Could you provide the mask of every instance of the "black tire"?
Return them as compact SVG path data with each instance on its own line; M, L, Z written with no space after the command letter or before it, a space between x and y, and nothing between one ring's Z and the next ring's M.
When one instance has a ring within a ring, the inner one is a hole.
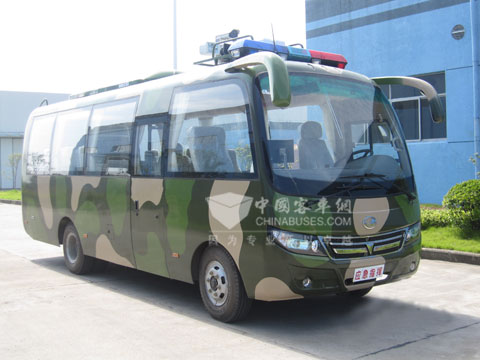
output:
M91 257L84 255L79 236L77 231L73 224L68 224L65 229L63 237L63 245L64 259L66 267L73 273L81 275L91 272L95 263L95 259Z
M199 266L199 286L203 304L212 317L225 323L238 321L246 317L251 307L253 301L247 297L240 274L231 256L222 248L218 246L211 246L206 249L202 256Z

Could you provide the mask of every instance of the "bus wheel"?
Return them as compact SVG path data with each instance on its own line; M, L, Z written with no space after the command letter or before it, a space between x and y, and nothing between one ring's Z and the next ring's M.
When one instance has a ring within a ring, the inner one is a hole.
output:
M224 249L218 246L213 246L206 249L200 261L199 282L199 286L202 299L204 305L213 318L225 322L233 322L245 318L249 311L253 301L247 297L242 280L233 259Z
M68 224L65 229L63 239L63 245L64 259L66 266L72 273L79 274L85 274L91 271L95 262L95 259L84 255L80 240L77 232L73 224Z

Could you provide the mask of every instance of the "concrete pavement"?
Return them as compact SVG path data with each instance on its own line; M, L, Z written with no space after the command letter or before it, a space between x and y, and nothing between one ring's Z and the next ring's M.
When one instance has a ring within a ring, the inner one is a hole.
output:
M417 274L410 279L376 288L365 298L357 302L333 296L319 299L273 303L255 302L248 320L229 326L215 321L204 310L196 287L111 264L104 273L85 276L71 275L64 266L61 249L32 240L25 234L21 221L21 206L0 204L0 359L78 359L83 358L116 359L205 359L225 357L233 359L296 359L311 358L334 359L402 359L408 358L435 359L480 359L480 267L472 265L423 260Z

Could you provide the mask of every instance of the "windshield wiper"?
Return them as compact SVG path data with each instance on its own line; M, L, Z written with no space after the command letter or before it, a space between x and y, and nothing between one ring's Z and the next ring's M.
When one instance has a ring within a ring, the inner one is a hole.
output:
M331 197L339 195L343 193L347 192L349 196L351 196L350 191L358 189L369 190L374 189L378 189L378 187L376 187L368 186L361 181L360 182L350 185L348 185L342 184L342 186L338 186L334 189L338 189L340 190L332 194L327 195L327 197ZM321 190L318 194L319 195L323 194ZM308 205L304 205L307 206L308 208Z
M365 173L361 175L348 175L340 176L337 178L343 179L350 178L354 179L356 178L360 179L369 178L385 178L386 176L385 174L369 173Z
M385 174L367 173L364 174L359 176L352 175L342 176L338 177L341 178L357 178L361 180L366 179L370 180L371 182L380 187L386 190L390 190L388 189L390 188L383 184L373 180L373 178L379 178L383 180L386 176ZM406 195L409 200L410 201L415 200L416 196L410 192L403 189L397 185L393 182L392 181L391 185L394 189Z

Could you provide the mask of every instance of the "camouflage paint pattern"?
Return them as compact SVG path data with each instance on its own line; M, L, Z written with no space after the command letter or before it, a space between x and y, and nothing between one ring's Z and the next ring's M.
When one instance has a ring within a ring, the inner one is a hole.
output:
M50 243L57 244L61 243L63 234L59 234L59 230L62 219L67 219L74 224L79 234L83 249L85 254L126 266L135 267L130 231L130 199L125 197L130 194L130 178L114 177L71 177L56 175L54 176L25 176L23 184L24 208L24 223L28 233L34 238Z
M208 200L209 208L209 223L212 234L215 238L230 254L240 269L240 264L239 260L244 237L241 225L241 220L247 216L251 205L252 199L247 199L244 197L249 185L249 181L214 181L211 190Z
M320 207L319 198L304 198L279 194L273 189L261 149L261 139L254 133L258 174L255 180L236 180L200 178L145 178L125 176L38 176L25 174L25 162L22 169L23 188L23 218L26 231L34 239L57 245L62 243L62 227L68 222L74 223L86 255L167 277L191 283L198 279L198 260L206 246L222 246L231 256L239 269L248 297L267 301L291 299L358 289L373 285L368 283L354 285L349 282L355 268L383 264L389 279L375 283L380 284L411 276L416 270L419 261L420 239L404 245L397 251L379 256L369 256L357 259L334 259L329 255L306 255L293 253L272 242L268 235L267 224L282 224L276 227L287 231L324 236L369 236L404 228L421 220L418 200L411 201L404 195L365 199L331 197L324 200ZM200 76L182 75L74 101L74 107L130 96L134 88L141 96L137 115L168 112L172 89L176 86L233 77L243 80L250 94L252 93L252 77L265 70L259 66L240 73L225 73L221 67L203 72ZM366 229L361 223L372 213L378 220L376 228ZM293 64L294 71L311 71L307 64ZM345 76L362 81L368 81L358 74L344 72ZM312 281L312 286L306 290L301 282L308 276ZM68 109L71 101L57 105L56 111ZM334 72L338 75L339 69L319 67L317 71ZM276 206L278 201L289 202L289 209ZM330 218L342 218L342 223L329 222ZM38 114L47 113L49 106L38 110ZM255 109L251 107L252 119L255 128ZM316 218L315 223L304 221L308 218ZM415 270L409 269L413 261L416 265ZM311 205L302 207L307 202Z
M192 269L192 262L197 249L217 243L228 251L239 268L248 295L259 300L283 300L368 287L371 283L352 285L345 284L345 279L351 279L355 268L385 264L385 271L391 274L391 280L414 274L408 267L413 262L419 263L420 242L416 241L391 254L353 259L333 259L329 257L294 254L268 241L266 220L279 221L290 218L303 219L314 216L326 219L332 215L351 219L348 225L333 225L317 226L282 223L283 230L322 235L365 235L364 230L358 231L357 219L371 214L386 213L385 220L374 232L380 233L415 223L419 218L418 201L410 202L403 196L373 199L341 199L351 201L352 213L336 212L338 198L329 198L323 214L314 205L302 214L295 212L299 208L291 207L288 213L276 211L274 203L286 196L273 192L272 198L265 198L270 188L260 181L232 180L152 179L121 177L100 177L86 181L72 181L73 177L59 176L25 177L23 194L25 227L33 238L58 245L61 241L58 236L61 219L68 218L76 226L86 255L92 256L121 265L188 282L194 282L195 273ZM303 289L302 280L307 276L313 280L313 287ZM287 197L291 202L311 200L315 203L318 199ZM255 205L262 198L269 201L263 210ZM43 204L53 204L51 213L42 210ZM388 204L388 208L378 208L372 203ZM138 200L138 211L134 208Z

